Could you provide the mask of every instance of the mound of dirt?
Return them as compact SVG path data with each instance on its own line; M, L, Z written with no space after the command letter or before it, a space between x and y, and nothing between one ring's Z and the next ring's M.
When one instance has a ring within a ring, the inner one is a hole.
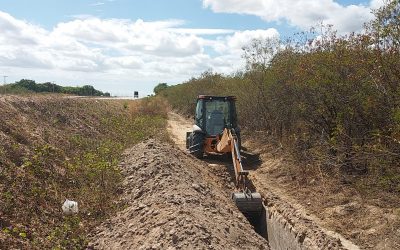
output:
M268 244L266 240L255 233L252 227L233 204L229 197L229 192L207 168L206 164L190 156L170 145L153 140L149 140L126 151L126 157L121 166L125 179L122 186L123 192L120 202L124 203L126 208L94 230L90 236L91 242L88 246L89 249L220 249L269 249Z

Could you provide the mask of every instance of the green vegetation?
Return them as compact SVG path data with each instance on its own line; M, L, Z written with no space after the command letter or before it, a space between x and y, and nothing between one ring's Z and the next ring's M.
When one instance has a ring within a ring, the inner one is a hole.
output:
M166 88L160 94L168 100L174 108L189 115L193 114L195 97L199 94L226 95L234 95L238 97L238 109L241 125L249 131L262 131L268 140L284 146L305 166L312 165L320 172L337 179L344 175L361 176L358 184L361 190L383 190L393 193L400 193L400 46L399 17L400 5L398 0L393 0L376 12L376 19L367 25L364 33L339 36L329 27L322 26L322 33L316 35L313 31L299 34L285 42L275 39L257 40L243 49L247 65L245 71L229 76L207 72L182 84ZM309 176L308 167L299 172Z
M59 93L76 95L81 96L110 96L110 94L106 92L104 93L100 91L95 89L92 85L85 85L81 87L72 87L66 86L66 87L58 85L54 83L49 82L41 83L37 83L33 80L23 79L19 81L11 84L0 86L0 94L4 93L11 94L18 94L41 93Z
M123 150L147 138L156 136L160 139L167 139L166 130L166 114L165 105L155 98L138 101L117 101L75 100L56 97L16 97L9 96L7 100L0 101L0 111L3 115L0 127L0 201L0 245L5 248L44 249L83 249L86 243L86 235L96 225L118 209L115 201L120 191L119 186L122 179L118 165ZM61 206L66 198L79 202L79 214L71 216L62 215Z
M163 91L164 90L168 88L168 84L166 83L160 83L153 89L155 90L153 90L156 95Z

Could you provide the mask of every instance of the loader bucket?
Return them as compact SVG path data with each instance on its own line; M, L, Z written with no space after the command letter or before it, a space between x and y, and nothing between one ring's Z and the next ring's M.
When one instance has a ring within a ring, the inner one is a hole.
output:
M232 194L232 198L235 203L235 204L239 209L251 223L257 221L260 217L262 213L263 209L263 202L260 193L259 193L236 192Z

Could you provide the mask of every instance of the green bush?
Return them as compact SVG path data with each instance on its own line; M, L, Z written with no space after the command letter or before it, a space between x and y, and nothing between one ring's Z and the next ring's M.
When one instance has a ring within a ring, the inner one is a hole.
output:
M393 0L376 12L376 19L367 25L365 33L339 37L329 26L324 28L318 39L314 39L315 35L303 33L300 40L296 37L284 43L276 39L256 40L243 49L247 65L242 73L226 76L211 72L206 72L199 77L161 91L161 95L167 98L174 109L185 114L193 115L196 96L200 94L223 95L235 95L238 99L237 106L241 125L251 131L263 131L269 138L291 150L294 155L304 162L314 163L328 174L355 174L375 176L384 176L384 183L377 177L372 181L386 190L392 191L399 190L400 134L399 130L400 90L400 50L398 26L399 0ZM383 174L389 168L393 173L389 175ZM302 39L311 36L312 40ZM388 189L387 178L391 184Z

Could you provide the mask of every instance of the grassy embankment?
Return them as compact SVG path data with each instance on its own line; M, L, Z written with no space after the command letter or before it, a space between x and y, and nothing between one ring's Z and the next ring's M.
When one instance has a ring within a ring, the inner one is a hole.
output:
M149 137L155 136L165 140L166 111L156 98L139 101L113 101L73 99L51 96L0 96L0 230L0 248L48 249L81 248L86 244L85 236L88 231L118 208L114 202L118 196L118 186L121 180L118 164L123 150ZM80 210L78 215L64 216L61 211L61 206L66 198L77 201Z

